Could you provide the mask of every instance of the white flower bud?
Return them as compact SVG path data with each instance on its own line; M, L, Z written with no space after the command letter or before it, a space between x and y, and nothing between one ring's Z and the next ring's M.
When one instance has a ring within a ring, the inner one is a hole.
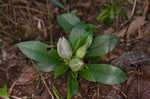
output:
M63 59L68 59L72 57L72 49L68 41L63 37L61 38L60 38L57 44L57 51L60 57L65 58Z

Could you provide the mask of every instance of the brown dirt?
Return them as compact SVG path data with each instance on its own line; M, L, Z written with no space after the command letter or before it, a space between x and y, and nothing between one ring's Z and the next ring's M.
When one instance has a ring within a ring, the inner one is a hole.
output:
M56 20L56 16L62 13L70 11L73 9L79 9L80 13L77 14L81 19L89 23L96 25L97 27L96 36L104 33L109 34L109 32L113 33L112 32L121 38L119 43L117 47L113 52L109 54L107 59L103 62L111 63L112 60L116 59L120 56L127 51L131 51L136 50L142 51L150 53L150 34L150 22L149 5L145 4L140 0L136 0L138 1L136 7L135 12L131 19L127 19L123 21L119 18L115 21L113 25L107 26L102 27L100 23L96 20L96 18L104 4L103 0L61 0L61 2L65 4L66 8L67 9L63 10L56 6L51 3L48 3L48 8L46 5L46 1L42 0L6 0L1 0L4 2L0 4L0 88L6 83L8 85L9 93L11 99L18 99L14 97L17 97L23 99L52 99L53 93L51 94L53 84L56 87L64 99L66 98L67 89L66 84L66 75L60 77L56 79L53 78L53 73L41 73L33 62L21 53L15 45L16 43L29 40L40 40L48 44L52 44L50 42L51 36L53 36L54 45L60 36L67 36L68 33L64 32L62 28L57 24ZM129 69L124 69L129 77L129 79L124 83L119 85L109 86L98 83L89 82L79 77L79 83L80 87L77 93L72 99L150 99L150 68L148 64L142 64L141 68L139 69L133 67ZM126 4L121 5L125 7L126 11L131 13L132 5L125 6ZM146 18L141 21L135 20L142 15ZM38 21L42 24L42 28L38 28ZM47 92L49 88L50 92ZM150 3L148 0L146 2ZM140 10L142 12L139 14Z

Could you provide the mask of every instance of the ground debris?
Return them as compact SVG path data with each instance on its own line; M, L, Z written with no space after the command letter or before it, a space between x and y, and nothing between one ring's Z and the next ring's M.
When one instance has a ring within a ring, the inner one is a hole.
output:
M38 76L38 72L36 71L35 70L33 67L29 67L27 66L23 68L22 71L22 72L20 76L17 81L17 85L23 85L31 83L35 78L36 77Z
M128 30L127 31L127 36L129 39L131 35L135 35L135 34L139 28L140 27L144 25L146 23L145 16L137 16L135 20L133 20L129 26Z
M146 63L150 62L150 55L149 54L142 51L129 51L131 52L126 52L124 53L118 58L112 61L112 64L116 66L122 67L129 66L137 66L141 64L145 64L143 63L148 62Z
M98 30L95 31L97 35L106 34L110 34L114 33L124 41L118 44L120 48L116 49L115 48L117 55L113 52L109 54L108 58L111 57L113 58L107 60L106 63L110 63L110 60L115 59L112 64L121 68L126 72L129 78L127 82L119 85L109 86L99 83L95 83L89 82L79 77L79 82L80 88L75 96L72 97L72 99L149 99L150 95L150 76L149 78L150 73L149 58L149 54L142 49L148 49L150 54L150 46L149 48L150 38L150 25L149 23L150 17L149 10L149 5L150 4L146 3L144 8L138 5L138 1L143 1L141 0L137 0L137 3L134 15L132 16L133 20L127 20L122 24L123 20L116 18L116 22L112 25L105 26L97 21L97 17L101 10L105 8L104 3L111 2L108 0L63 0L66 9L61 9L49 2L46 5L46 1L42 0L38 0L34 1L30 0L2 0L2 5L0 9L2 12L0 18L0 82L0 87L7 83L9 90L11 89L11 85L15 82L17 83L12 88L12 93L9 95L19 97L22 99L51 99L51 98L39 76L39 71L37 72L32 66L31 60L26 57L16 48L12 48L16 43L24 41L34 40L38 40L43 41L49 44L50 39L50 35L53 34L54 44L60 36L68 36L68 32L62 31L62 28L58 24L56 20L56 16L66 12L70 12L75 9L79 10L78 11L77 16L83 20L90 24L94 24ZM66 99L67 87L67 82L66 74L54 80L52 73L42 73L45 80L48 85L48 87L51 91L51 86L54 84L64 99ZM128 48L125 43L126 43L126 36L129 36L131 40L138 35L139 29L140 28L143 37L135 41L133 40L130 41L132 48ZM134 6L129 4L125 6L120 5L127 11ZM144 13L140 12L141 16L140 15L136 16L137 7ZM131 70L133 71L124 69L124 67L128 68L130 67L135 68ZM136 71L137 67L143 69L140 71ZM140 51L130 51L134 48ZM132 14L130 12L129 16ZM123 53L123 55L119 55ZM120 56L120 58L117 57Z

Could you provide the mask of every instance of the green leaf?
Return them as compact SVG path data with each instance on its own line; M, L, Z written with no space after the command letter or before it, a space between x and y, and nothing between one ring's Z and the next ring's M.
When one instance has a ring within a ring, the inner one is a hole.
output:
M52 62L48 63L44 63L36 62L37 65L40 70L40 71L45 72L49 72L53 71L62 63L64 62L61 60L60 61L60 57L58 55L56 50L55 49L51 49L49 52L49 53L52 57L52 58L57 60L59 62L54 63Z
M115 11L115 6L114 5L106 4L105 3L106 8L102 10L98 17L97 16L97 20L102 22L103 20L104 22L104 23L108 24L112 24L115 19L115 13L118 13L116 12Z
M75 41L86 33L88 32L86 31L84 26L80 24L80 25L75 26L71 31L70 36L69 34L69 39L71 43L74 43Z
M102 22L104 20L105 12L106 14L109 10L109 8L104 8L106 9L103 9L100 13L97 18L97 20Z
M108 24L112 24L115 19L114 6L111 6L110 12L109 13L105 19L105 23Z
M71 13L66 13L68 14L64 14L57 16L57 20L60 26L65 30L69 32L71 31L73 27L79 23L80 23L80 19L78 17Z
M68 71L69 67L70 66L62 65L60 66L58 66L55 71L54 76L56 78Z
M83 44L85 40L84 39L80 37L81 38L78 38L72 45L72 47L73 55L81 45L81 41L82 43Z
M84 70L84 68L80 73L81 77L82 77L87 80L95 82L95 81L110 85L117 84L119 84L125 81L126 79L127 81L127 77L126 75L120 68L113 66L109 64L87 64L87 69Z
M54 55L56 51L47 51L48 45L43 43L39 41L25 41L27 42L22 42L17 44L18 48L28 57L38 62L42 63L46 63L55 64L60 63L56 57L58 55Z
M86 35L81 36L75 40L75 41L72 45L73 54L75 52L76 52L77 49L83 45L84 45L88 36L88 34L84 34Z
M77 51L77 49L84 45L86 42L88 45L88 49L91 45L93 40L93 34L89 33L84 34L83 36L81 36L75 40L75 41L72 45L72 47L73 53Z
M59 65L58 64L54 64L46 63L35 62L40 70L40 71L45 72L50 72L55 70Z
M57 99L64 99L62 97L54 85L53 85L52 89L54 94Z
M49 50L51 51L47 51L48 45L40 42L41 41L28 41L26 42L22 42L17 44L17 45L22 52L28 57L34 60L35 60L35 61L37 64L40 70L44 72L50 72L54 70L55 70L55 69L58 65L62 63L62 61L60 60L56 50L54 49Z
M2 98L2 97L6 99L10 99L9 98L7 91L7 86L5 85L4 87L0 89L0 98Z
M74 9L76 10L72 10L71 13L72 14L76 15L78 11L79 10Z
M79 47L83 46L86 42L89 43L89 47L91 42L92 41L94 28L94 25L90 24L85 24L84 22L80 22L78 25L73 28L69 36L69 39L72 44L72 48L74 53Z
M55 0L51 0L51 2L63 9L65 8L63 4Z
M80 76L85 79L89 81L96 82L96 80L93 76L93 74L88 70L90 69L82 69L79 73Z
M115 9L113 5L112 6L110 12L110 17L113 21L115 18L115 11L114 13Z
M106 15L105 18L104 23L108 25L112 24L114 20L113 21L110 14Z
M67 99L71 99L72 96L77 92L78 88L78 84L77 77L71 72L69 72L68 75L67 86L68 88Z
M88 51L87 55L90 57L104 56L105 55L111 51L116 47L118 41L118 37L116 37L116 36L112 34L113 35L105 35L99 36L94 39L92 44Z
M92 24L87 24L87 30L88 32L92 32L93 35L93 32L96 28L96 26Z

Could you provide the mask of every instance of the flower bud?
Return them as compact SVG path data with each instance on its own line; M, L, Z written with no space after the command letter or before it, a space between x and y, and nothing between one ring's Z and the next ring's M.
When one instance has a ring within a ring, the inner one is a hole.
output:
M70 61L69 65L72 71L75 72L76 72L82 69L84 64L83 61L78 58L74 58Z
M57 44L57 51L60 57L65 58L63 59L68 59L72 57L72 50L70 45L68 41L63 37L61 38L60 38Z
M82 46L77 50L76 55L77 58L84 58L85 55L87 50L87 45L88 47L87 42L86 44Z

